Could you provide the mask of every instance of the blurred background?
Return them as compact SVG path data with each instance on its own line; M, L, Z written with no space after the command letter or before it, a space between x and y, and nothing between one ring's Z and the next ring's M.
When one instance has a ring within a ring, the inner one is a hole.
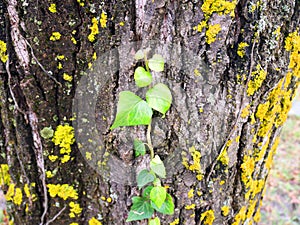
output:
M300 88L299 88L287 121L282 131L280 143L273 161L273 166L268 179L267 184L266 191L261 210L261 218L260 225L300 225ZM0 225L6 225L5 218L5 200L3 194L0 189Z

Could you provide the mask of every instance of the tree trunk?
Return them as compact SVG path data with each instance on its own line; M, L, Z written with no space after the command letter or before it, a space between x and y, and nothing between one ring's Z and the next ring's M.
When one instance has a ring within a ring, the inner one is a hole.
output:
M265 183L278 142L281 128L286 119L300 76L300 69L299 0L258 1L254 0L226 1L164 1L160 0L146 1L32 1L0 0L1 19L0 24L0 110L1 186L5 190L10 220L17 224L125 224L132 198L141 194L135 182L136 172L149 166L149 156L135 157L133 151L134 137L146 141L146 126L127 127L110 130L116 114L119 91L130 90L143 97L145 90L134 87L133 72L138 64L133 57L137 49L151 47L150 55L157 53L162 54L166 62L164 73L154 73L154 81L167 84L173 95L173 104L164 119L156 112L152 122L152 136L155 153L163 159L167 169L167 178L162 181L175 202L174 215L159 215L162 224L257 224ZM126 224L148 224L146 220Z

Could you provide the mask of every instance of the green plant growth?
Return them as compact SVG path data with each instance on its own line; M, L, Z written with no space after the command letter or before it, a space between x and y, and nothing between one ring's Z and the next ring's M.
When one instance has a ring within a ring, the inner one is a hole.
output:
M166 172L164 164L158 155L155 155L151 139L151 126L153 110L160 112L164 118L166 113L169 109L172 102L172 96L170 90L165 84L159 83L152 86L152 76L151 71L160 72L164 70L164 60L162 56L158 54L154 54L151 59L147 60L148 49L144 50L139 50L135 55L135 60L143 60L145 67L140 66L135 69L134 78L136 85L141 88L148 87L146 94L146 100L144 100L130 91L120 91L115 120L111 128L112 129L122 126L126 126L147 125L147 143L144 143L136 138L133 143L136 157L146 155L146 145L150 153L150 169L141 170L137 176L137 186L142 192L141 196L136 196L132 198L132 205L126 222L148 219L148 225L160 225L160 219L155 216L155 211L164 214L172 215L174 212L174 205L173 200L170 194L168 194L166 188L161 185L161 178L166 178Z

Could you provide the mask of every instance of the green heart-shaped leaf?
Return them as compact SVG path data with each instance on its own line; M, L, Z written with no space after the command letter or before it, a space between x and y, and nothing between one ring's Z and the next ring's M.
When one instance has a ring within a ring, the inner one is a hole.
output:
M164 202L160 208L158 208L152 201L151 203L152 207L157 211L163 214L172 215L174 212L174 205L173 200L170 194L167 193L166 196L166 198Z
M154 155L156 156L150 161L150 167L153 172L159 176L159 177L164 178L166 177L166 172L165 167L162 161L158 155Z
M151 218L152 214L154 213L154 209L152 208L151 204L147 198L137 197L133 197L132 199L133 205L132 205L126 221L127 222L138 220L142 220L144 219Z
M147 169L145 169L141 171L140 172L137 177L137 181L139 189L141 189L143 187L147 184L154 181L155 177L154 175L150 173Z
M161 83L158 83L152 88L147 91L146 96L146 100L149 105L149 106L158 111L164 115L169 109L171 105L172 101L172 96L170 91L168 87L165 85Z
M166 189L163 187L160 186L152 188L151 192L150 193L150 200L159 208L161 207L164 202L166 198L166 193L167 195Z
M148 60L150 61L149 62L148 65L150 69L156 72L160 72L164 70L164 59L161 55L157 54L154 54L152 58Z
M160 224L160 219L157 217L153 218L155 219L150 219L149 221L149 225L160 225L161 223Z
M152 81L152 77L151 73L147 71L142 67L137 67L134 74L134 78L137 86L140 87L144 87L150 85Z
M147 125L151 122L152 114L152 110L146 102L139 97L133 93L129 91L122 91L119 95L119 100L117 108L117 114L114 122L110 129L114 129L121 126Z
M137 139L134 139L134 144L135 156L138 157L139 155L143 155L141 156L145 155L146 151L146 150L145 146L143 142Z
M143 59L144 57L144 52L141 48L140 50L138 50L135 54L134 58L137 60Z

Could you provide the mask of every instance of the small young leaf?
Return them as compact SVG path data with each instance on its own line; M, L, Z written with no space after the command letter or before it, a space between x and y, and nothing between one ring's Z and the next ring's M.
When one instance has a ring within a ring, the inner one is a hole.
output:
M152 191L153 186L147 186L144 190L142 195L143 197L147 197L147 199L150 195L151 189Z
M146 169L145 169L141 171L140 172L137 177L137 181L139 189L140 189L146 185L147 184L154 181L155 178L153 174L149 173L150 172Z
M134 57L136 60L139 60L144 58L144 51L141 49L137 51Z
M153 172L159 176L159 177L164 178L166 177L166 172L165 167L163 163L158 155L154 155L156 156L150 161L150 167Z
M127 222L138 220L141 220L151 218L152 214L154 213L154 209L152 208L151 204L147 198L137 197L133 197L132 199L133 205L132 205L126 221Z
M160 72L164 70L164 58L160 55L158 54L154 54L152 58L150 59L149 60L149 64L148 64L150 69L156 72Z
M161 223L160 224L160 219L157 217L153 218L155 219L151 219L150 218L149 223L148 225L160 225Z
M146 100L149 105L149 106L163 114L164 114L167 112L171 105L172 101L172 97L171 93L169 89L165 84L159 83L152 88L147 91L146 96Z
M145 146L143 142L137 139L134 140L134 144L135 156L138 157L139 155L143 155L141 156L145 155L146 151L146 150Z
M139 97L133 93L129 91L122 91L119 95L119 100L117 108L117 114L114 122L110 129L114 129L121 126L147 125L151 122L152 114L152 110L146 102Z
M167 193L165 188L163 187L156 187L152 188L152 189L150 193L150 198L153 203L159 208L161 208L162 204L165 202L166 196Z
M147 71L142 67L137 67L134 74L134 78L137 86L140 87L144 87L150 85L152 81L152 77L151 73Z
M164 202L160 208L158 208L152 201L151 203L152 207L157 211L163 214L172 215L174 212L174 205L173 200L170 194L167 193L166 196L166 198Z

